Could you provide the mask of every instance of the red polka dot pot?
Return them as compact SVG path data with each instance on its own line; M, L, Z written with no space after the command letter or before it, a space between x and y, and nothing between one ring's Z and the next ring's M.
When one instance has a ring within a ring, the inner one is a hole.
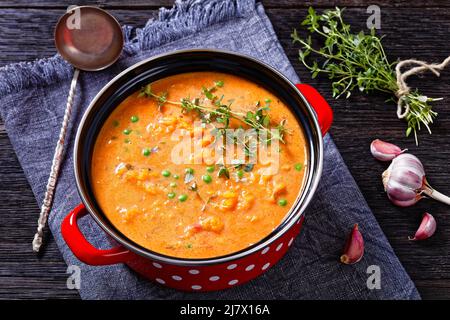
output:
M75 256L84 263L97 266L124 263L144 277L161 285L187 291L208 291L225 289L242 284L258 276L276 264L290 248L300 231L304 217L303 213L313 197L321 176L323 160L323 135L329 130L333 117L332 111L323 97L311 86L304 84L294 85L277 70L251 57L224 51L200 49L178 51L154 57L138 63L121 73L107 84L93 100L83 116L77 132L74 150L74 167L76 183L82 202L62 221L61 230L64 239ZM303 127L308 149L308 162L305 186L283 221L272 233L258 242L240 251L225 256L201 259L187 259L167 256L144 248L121 233L111 224L97 204L90 185L90 160L96 138L102 125L113 110L121 101L146 84L174 74L197 71L212 71L230 73L247 78L263 86L273 92L289 106ZM118 243L116 247L105 250L96 248L87 241L78 226L77 220L86 214L90 215L108 235Z

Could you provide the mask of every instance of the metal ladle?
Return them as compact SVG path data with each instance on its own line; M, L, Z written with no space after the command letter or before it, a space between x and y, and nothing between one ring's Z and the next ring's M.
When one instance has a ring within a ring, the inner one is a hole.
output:
M69 91L65 112L56 147L47 184L45 195L41 208L37 231L33 240L33 251L38 252L42 244L43 232L51 207L55 188L63 156L65 136L71 115L76 86L80 70L87 71L98 71L106 68L114 63L119 57L122 51L124 40L121 26L113 16L98 7L88 6L76 6L68 9L67 13L60 18L56 26L54 37L56 47L60 55L74 67L74 72Z

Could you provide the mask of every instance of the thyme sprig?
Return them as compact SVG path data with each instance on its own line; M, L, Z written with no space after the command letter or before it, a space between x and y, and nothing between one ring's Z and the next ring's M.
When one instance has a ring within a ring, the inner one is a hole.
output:
M351 32L350 25L343 21L341 9L327 10L320 14L310 7L307 16L301 24L310 34L303 39L295 28L291 36L294 43L298 43L303 47L299 52L299 59L312 74L312 79L321 74L326 74L330 80L335 80L332 84L332 91L333 97L338 98L344 95L348 99L354 89L367 93L375 91L397 94L399 88L396 81L395 66L397 62L389 62L381 42L383 37L377 37L373 28L368 35L362 31L356 34ZM406 137L413 133L418 143L417 133L423 124L431 134L430 125L437 115L429 103L440 99L426 97L415 90L401 97L411 108L405 118L407 122ZM313 46L311 35L316 35L323 40L323 45L319 49ZM309 63L307 58L312 54L322 58Z
M202 95L212 103L213 107L202 104L199 97L192 99L188 97L183 98L179 101L172 101L167 99L168 93L164 92L157 94L152 89L151 84L144 86L138 96L152 98L156 100L160 109L165 103L181 107L184 112L197 112L204 123L211 123L216 122L222 126L216 128L219 133L224 134L229 127L231 119L235 119L249 126L259 132L264 132L266 137L266 143L277 140L285 144L284 136L287 131L284 120L275 126L271 128L271 121L269 113L270 100L265 99L265 105L261 106L260 102L257 103L255 111L249 111L245 113L230 109L234 100L229 100L227 104L223 103L224 96L219 97L214 93L224 85L223 81L216 81L213 86L208 88L204 86L202 88Z

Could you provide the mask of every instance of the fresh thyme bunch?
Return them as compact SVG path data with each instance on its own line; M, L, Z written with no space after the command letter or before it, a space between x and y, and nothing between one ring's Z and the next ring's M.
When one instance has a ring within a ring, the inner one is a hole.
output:
M310 7L306 18L301 24L311 33L305 39L301 38L295 28L292 35L293 42L301 44L302 48L299 52L299 60L310 70L313 79L320 73L327 74L329 79L335 81L331 84L333 97L338 98L343 95L348 99L355 88L367 93L375 91L379 91L394 94L398 100L398 109L397 114L399 118L404 118L407 122L406 137L413 133L418 144L417 133L423 124L431 134L429 126L437 115L429 103L440 99L429 98L419 93L417 89L412 91L400 89L397 78L400 71L395 69L397 62L390 63L387 58L381 42L382 37L377 37L373 28L368 35L362 31L356 34L351 32L350 25L343 22L342 9L328 10L319 15L314 9ZM313 47L311 38L313 34L320 36L324 40L321 48L317 49ZM307 58L311 53L321 57L320 61L307 62ZM434 72L431 67L427 68Z

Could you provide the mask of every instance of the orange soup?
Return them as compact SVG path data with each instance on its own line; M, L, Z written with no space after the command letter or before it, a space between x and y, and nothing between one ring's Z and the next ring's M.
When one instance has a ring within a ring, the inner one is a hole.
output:
M95 197L104 213L114 226L134 242L153 251L175 257L192 258L204 258L221 256L241 250L263 239L281 223L303 188L308 157L304 134L295 116L277 96L251 81L233 75L213 72L193 72L168 77L150 84L124 100L111 114L100 131L93 151L91 177ZM265 152L266 158L259 158Z

